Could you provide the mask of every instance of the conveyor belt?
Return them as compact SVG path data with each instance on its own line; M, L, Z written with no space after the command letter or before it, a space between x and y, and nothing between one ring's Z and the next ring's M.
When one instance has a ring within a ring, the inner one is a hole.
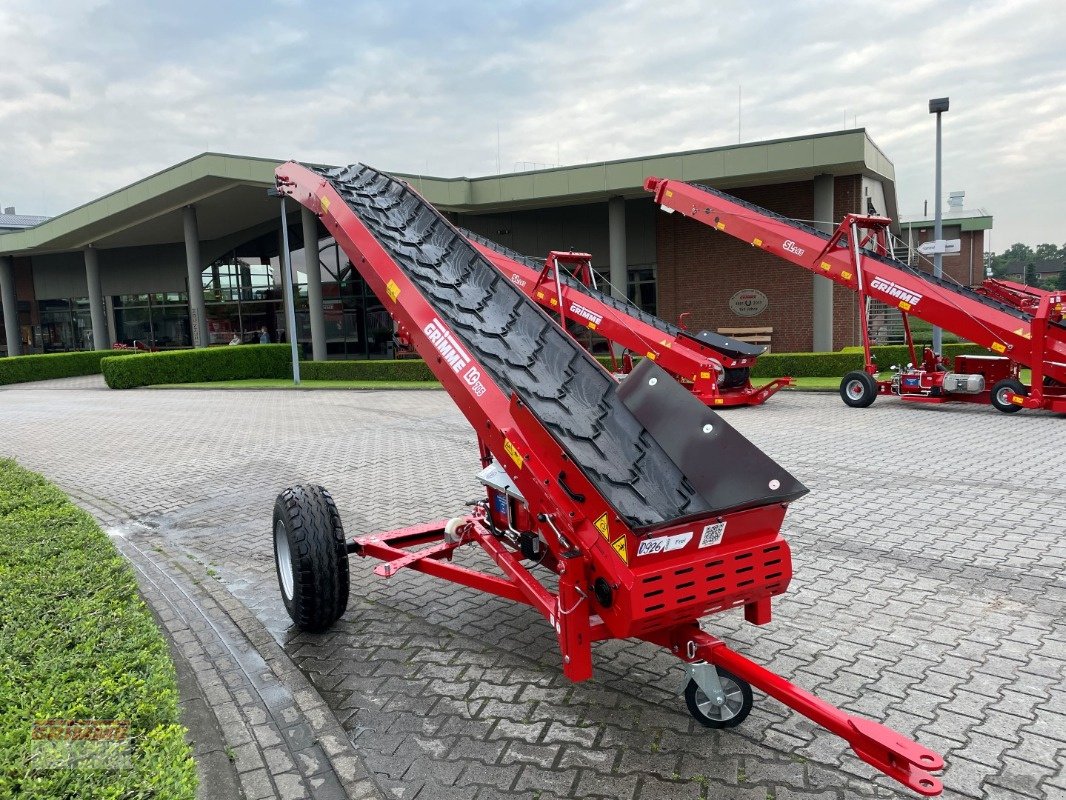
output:
M609 502L634 527L644 527L710 510L669 458L617 398L613 381L582 349L475 250L444 218L402 183L366 167L358 166L319 172L330 181L352 209L501 389L513 389L548 428Z
M585 285L570 276L563 274L561 278L563 283L580 292L587 295L620 312L673 337L692 340L693 344L699 344L711 347L721 353L736 359L755 357L764 353L766 348L741 342L710 331L701 331L694 334L668 322L610 294ZM538 272L543 268L543 264L523 254L466 229L460 228L460 232L467 238L493 250Z
M1010 305L1002 303L948 279L938 279L931 274L892 258L864 251L863 257L872 259L913 276L925 282L936 285L950 292L964 296L986 306L1011 315L1023 321L1030 321L1032 316ZM703 184L689 182L689 184L703 191L749 209L761 216L770 217L828 242L830 235L818 229L716 189ZM840 242L846 246L846 238Z
M499 387L514 391L543 423L608 503L635 529L661 525L669 521L737 507L785 501L797 495L795 485L782 486L778 497L765 494L766 476L750 474L750 486L733 492L729 498L716 497L714 507L697 491L666 452L620 400L615 382L583 349L477 251L442 215L404 184L361 164L344 168L315 170L330 182L352 210ZM782 470L746 440L742 444L778 475ZM720 471L729 472L735 454L722 453ZM709 413L694 398L692 414Z

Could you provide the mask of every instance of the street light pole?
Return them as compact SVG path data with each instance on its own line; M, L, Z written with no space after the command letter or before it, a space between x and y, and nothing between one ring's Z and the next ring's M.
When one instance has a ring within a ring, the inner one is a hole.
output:
M936 113L935 189L935 198L934 241L936 242L934 252L934 277L940 279L943 273L942 256L944 250L942 224L942 141L941 136L942 124L941 115L949 109L949 98L945 97L929 100L929 113ZM942 331L940 327L932 326L932 350L938 355L942 354Z

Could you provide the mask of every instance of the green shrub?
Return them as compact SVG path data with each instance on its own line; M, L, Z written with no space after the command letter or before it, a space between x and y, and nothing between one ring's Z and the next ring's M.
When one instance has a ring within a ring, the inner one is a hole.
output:
M93 351L17 356L0 358L0 385L81 376L101 373L101 359L123 352L106 350L104 351Z
M402 359L394 360L321 361L317 362L304 361L300 363L301 380L397 381L421 382L438 380L427 365L422 359Z
M138 593L132 570L93 520L47 481L7 460L0 460L0 761L0 796L42 799L86 797L193 799L196 785L195 766L180 724L175 672L166 645ZM31 761L31 730L36 720L121 720L130 723L130 769L42 768Z
M824 377L842 375L862 368L864 360L862 348L849 348L838 352L814 353L771 353L759 357L751 375L758 378L769 378L782 376L803 377ZM871 347L877 364L883 371L894 365L907 363L911 360L907 347L903 345ZM987 353L985 349L973 344L945 344L942 351L949 360L958 354ZM918 356L921 357L921 348L916 346Z
M288 344L225 346L212 348L126 355L118 358L105 358L102 362L102 371L107 385L113 389L124 389L151 385L219 381L253 378L283 378L291 375L291 350Z

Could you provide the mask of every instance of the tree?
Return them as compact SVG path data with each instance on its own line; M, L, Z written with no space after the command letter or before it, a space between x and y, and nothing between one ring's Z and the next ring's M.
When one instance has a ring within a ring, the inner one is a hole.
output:
M1056 289L1066 291L1066 269L1063 269L1059 274L1055 287Z
M1038 276L1035 265L1031 260L1025 264L1023 281L1026 286L1038 286L1040 285Z

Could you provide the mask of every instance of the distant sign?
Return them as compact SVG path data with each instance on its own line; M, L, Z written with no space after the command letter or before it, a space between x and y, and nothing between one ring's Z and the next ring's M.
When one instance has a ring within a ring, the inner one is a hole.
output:
M945 254L959 254L961 251L961 239L955 239L951 240L935 240L926 242L919 245L917 249L920 254L928 256L938 253ZM943 247L937 248L938 244Z
M768 297L758 289L742 289L734 294L729 301L730 308L736 315L744 317L752 317L761 314L768 307Z

